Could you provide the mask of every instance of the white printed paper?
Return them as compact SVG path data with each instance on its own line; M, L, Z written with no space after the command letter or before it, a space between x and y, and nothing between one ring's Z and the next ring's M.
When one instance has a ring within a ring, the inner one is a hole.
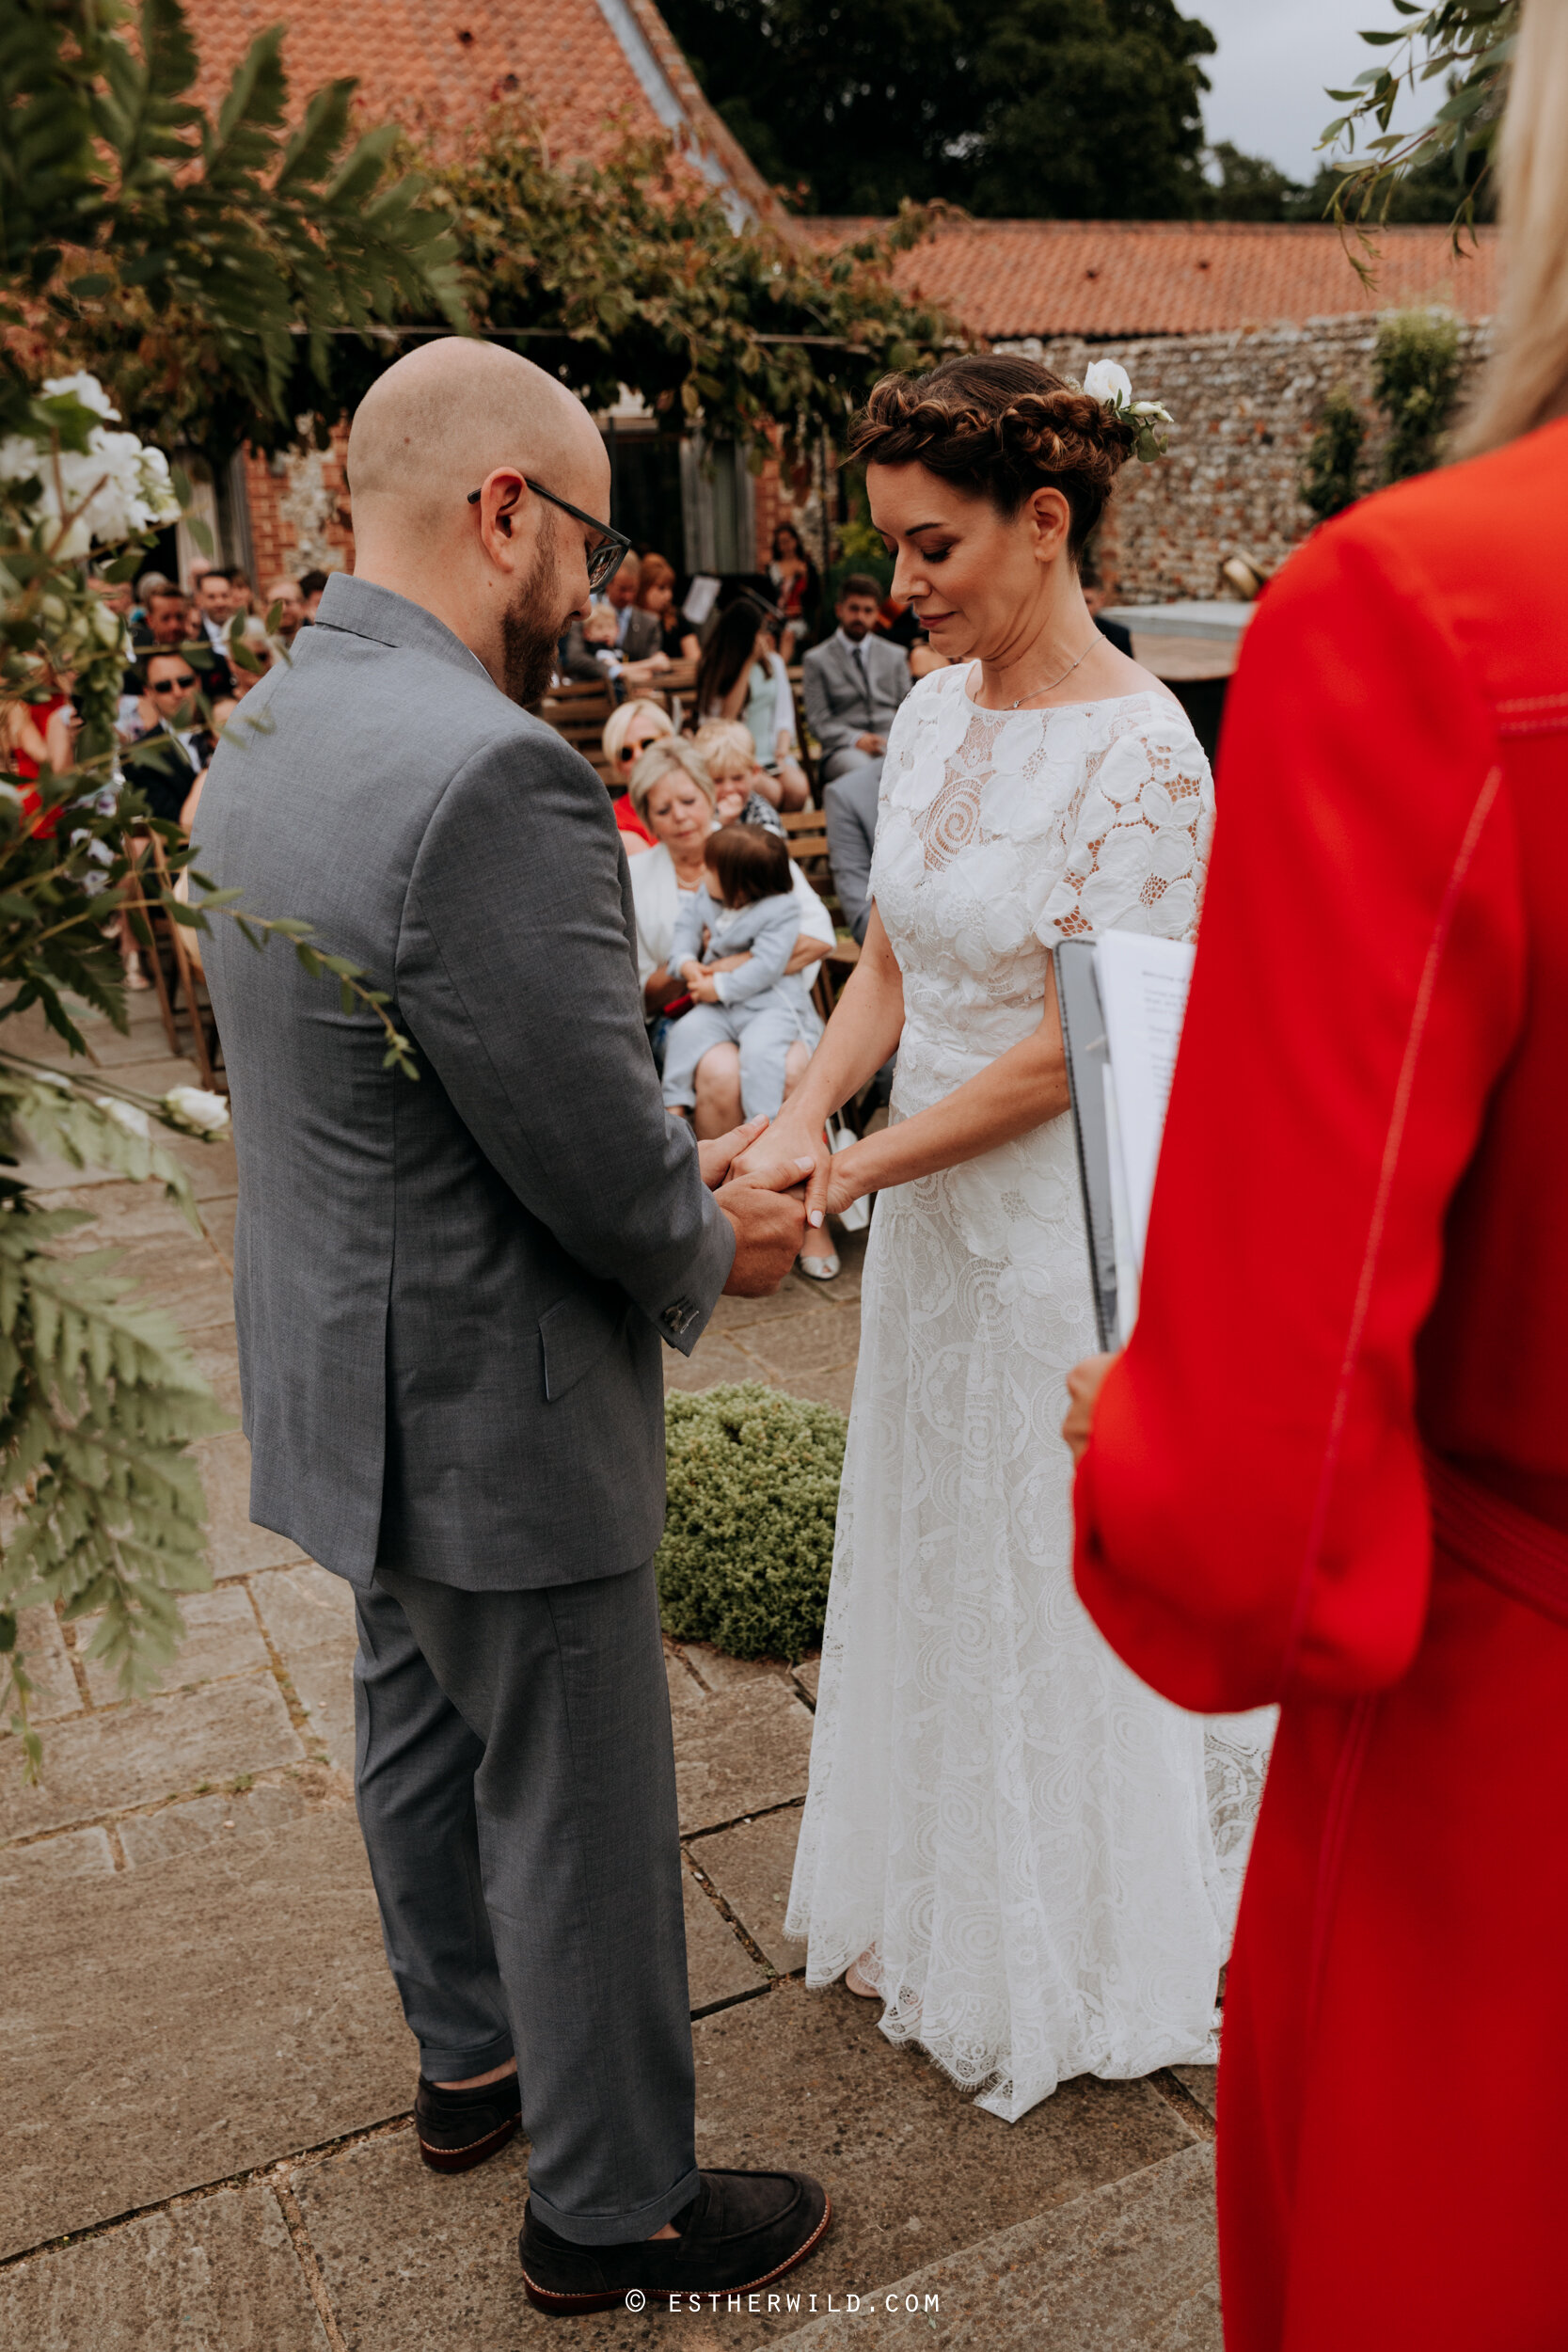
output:
M1106 1109L1114 1114L1111 1158L1114 1212L1119 1179L1127 1230L1124 1243L1120 1216L1116 1216L1119 1297L1124 1249L1133 1273L1132 1312L1119 1315L1125 1339L1133 1319L1159 1153L1196 950L1188 944L1130 932L1110 931L1101 934L1096 946L1096 971L1105 1021L1112 1087Z

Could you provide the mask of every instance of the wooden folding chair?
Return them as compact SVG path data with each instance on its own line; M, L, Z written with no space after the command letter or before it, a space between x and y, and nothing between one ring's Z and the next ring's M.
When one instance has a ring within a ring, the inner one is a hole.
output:
M223 1083L215 1070L214 1053L217 1039L197 957L193 952L184 929L143 893L138 873L129 885L128 903L142 914L152 944L147 955L172 1057L183 1057L187 1051L196 1062L203 1087L212 1091ZM171 890L172 884L163 840L150 836L150 861L161 890ZM184 1017L191 1032L189 1049L181 1041L177 1000L182 1000ZM163 951L166 946L172 966L173 993L164 968Z

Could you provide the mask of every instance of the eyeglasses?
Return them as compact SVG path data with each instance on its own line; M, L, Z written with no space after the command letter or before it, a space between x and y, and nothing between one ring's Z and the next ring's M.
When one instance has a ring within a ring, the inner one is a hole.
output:
M650 738L623 744L618 754L618 759L625 764L633 762L637 759L656 742L663 739L656 736Z
M588 593L597 596L606 588L631 548L631 540L607 524L578 509L528 477L521 477L529 489L599 535L599 542L588 548ZM483 494L482 488L467 494L467 503L477 506Z
M184 693L197 688L198 681L194 675L187 674L150 684L150 690L153 694Z

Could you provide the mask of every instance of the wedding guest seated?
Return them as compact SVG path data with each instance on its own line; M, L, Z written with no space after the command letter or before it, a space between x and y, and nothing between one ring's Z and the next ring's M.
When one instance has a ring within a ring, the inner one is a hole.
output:
M636 857L654 846L654 836L635 807L627 790L627 781L638 761L653 744L674 734L672 719L660 706L643 698L620 703L607 721L602 733L602 749L612 769L609 785L618 828L625 837L623 845L628 857Z
M750 596L743 596L722 611L702 657L694 692L699 723L720 719L743 721L752 739L761 773L758 788L775 806L794 810L809 804L809 786L799 760L792 690L785 666L777 651L768 618Z
M200 681L195 667L182 652L155 651L145 658L144 681L150 722L143 735L121 754L121 767L125 783L139 793L154 818L178 824L191 791L211 759L215 739L202 723L199 709Z
M816 566L805 551L799 532L793 522L781 522L774 531L768 572L781 617L779 649L786 664L793 661L817 627L821 601L821 580Z
M655 1058L661 1062L671 1015L685 1010L689 999L678 972L669 969L675 922L685 895L705 884L705 845L717 824L714 786L691 743L673 738L655 743L634 769L628 788L633 803L656 838L656 849L631 864L639 968ZM693 1127L699 1140L710 1139L740 1124L739 1048L732 1041L710 1045L695 1070ZM790 880L801 911L800 931L785 970L799 975L808 994L816 978L822 949L835 944L833 917L793 861ZM806 1232L801 1269L822 1279L838 1271L838 1261L826 1225ZM785 1057L785 1095L800 1081L810 1060L810 1047L798 1040Z
M707 771L716 797L716 813L721 826L741 823L758 826L783 837L784 830L774 807L759 788L760 772L754 742L748 729L740 722L720 720L708 722L698 729L692 742Z
M674 606L676 572L663 556L651 552L641 559L638 609L657 619L660 631L659 648L671 663L683 660L696 661L701 656L698 637Z
M917 681L934 671L950 666L949 657L941 654L931 645L928 639L922 636L910 647L909 660L911 681Z
M832 877L842 913L857 944L864 945L872 904L870 882L883 762L879 759L863 763L823 787L823 809Z
M804 658L802 689L807 724L821 749L821 776L831 782L867 761L879 761L885 754L888 727L911 685L910 660L902 649L875 635L881 610L881 594L877 582L867 575L849 574L842 583L836 607L837 629L823 644L812 648Z
M299 629L307 623L304 583L291 576L282 576L273 580L267 591L267 610L269 614L276 606L278 612L277 634L285 645L291 645Z
M179 647L186 642L192 631L188 602L182 589L154 574L142 581L142 622L134 630L133 645L139 655L151 647Z
M790 861L783 839L757 827L728 825L710 834L705 844L705 887L688 895L676 919L670 959L692 999L691 1009L673 1024L666 1044L662 1089L666 1106L689 1114L694 1109L696 1066L711 1045L725 1041L737 1045L744 1118L776 1117L783 1104L788 1050L799 1040L814 1045L821 1029L802 983L784 970L800 932L800 908L793 891Z
M662 624L653 612L640 609L641 563L635 554L628 552L609 582L603 601L594 606L587 621L574 615L562 643L559 667L566 678L593 682L655 661L663 666ZM638 682L645 682L652 672L645 669Z

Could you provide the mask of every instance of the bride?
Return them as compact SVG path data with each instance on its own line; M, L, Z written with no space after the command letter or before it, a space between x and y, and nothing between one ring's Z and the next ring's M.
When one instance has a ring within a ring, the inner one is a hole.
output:
M1149 417L1076 390L1026 358L948 359L927 376L882 381L856 430L873 516L897 564L894 587L953 665L922 678L896 714L883 769L869 928L861 960L805 1076L755 1157L816 1157L813 1216L877 1192L807 1798L787 1926L808 1944L807 1979L880 1997L886 2035L917 2043L991 2112L1011 2122L1078 2073L1122 2078L1205 2057L1257 1799L1266 1730L1255 1721L1207 1728L1148 1691L1115 1658L1077 1599L1071 1581L1070 1462L1059 1439L1067 1370L1096 1345L1051 946L1109 927L1194 936L1212 829L1213 790L1206 760L1175 697L1097 631L1079 588L1078 559L1122 463L1154 430ZM891 1125L826 1161L822 1122L897 1051Z

